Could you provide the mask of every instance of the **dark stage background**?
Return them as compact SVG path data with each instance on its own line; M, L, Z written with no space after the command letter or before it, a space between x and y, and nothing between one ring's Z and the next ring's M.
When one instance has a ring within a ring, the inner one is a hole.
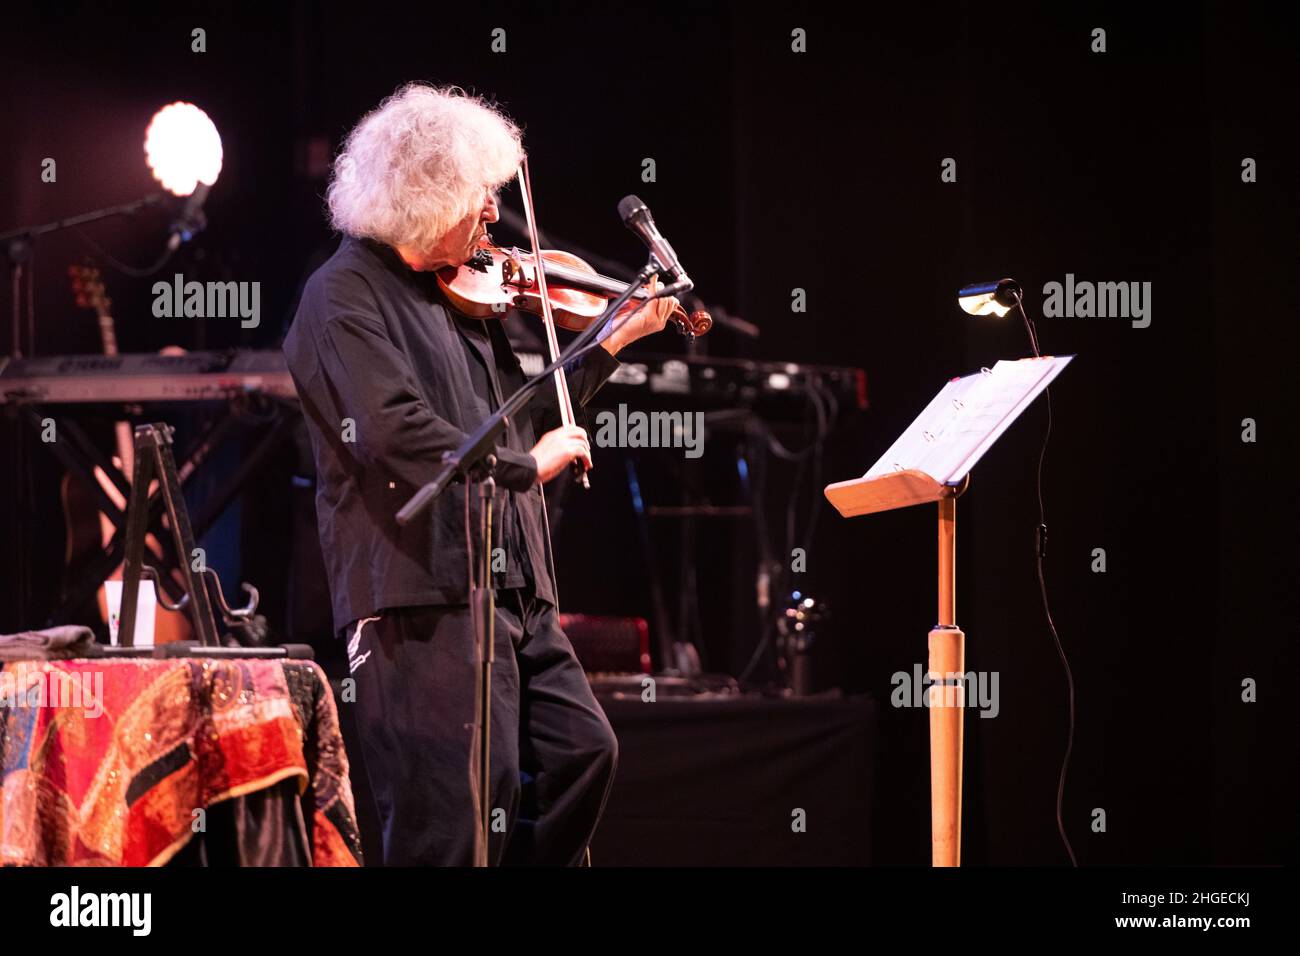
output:
M210 228L162 272L262 282L262 325L152 318L148 281L107 273L124 350L276 345L303 277L331 248L321 202L328 159L357 118L406 79L449 82L495 96L524 127L543 228L634 266L643 253L613 211L629 191L648 201L706 299L762 327L756 342L719 329L700 345L712 354L863 366L872 407L840 423L817 484L862 474L948 377L1029 352L1018 321L973 320L955 306L957 287L1008 274L1021 280L1046 353L1079 355L1052 389L1053 433L1045 474L1052 608L1078 684L1078 732L1065 799L1066 824L1082 864L1278 863L1297 857L1295 711L1285 703L1295 662L1295 410L1297 183L1293 123L1297 33L1268 5L998 8L986 4L759 8L740 3L635 10L627 4L463 5L172 4L114 9L66 2L7 12L0 51L0 232L135 198L153 189L140 149L144 127L159 105L187 98L211 114L225 142L225 167L207 205ZM1066 726L1066 683L1042 613L1033 566L1034 467L1046 417L1041 399L982 462L960 507L958 619L968 633L968 668L1000 672L1000 716L968 721L964 860L977 864L1064 863L1053 810ZM890 675L922 662L933 609L934 519L928 507L846 522L826 508L807 540L813 475L774 462L767 503L779 528L790 496L801 493L795 542L809 553L801 584L835 611L816 651L818 684L889 701ZM598 450L590 498L570 494L555 543L567 610L650 613L617 452ZM41 624L56 594L63 546L53 461L40 456L33 499L16 494L12 467L4 471L0 631ZM927 722L925 712L881 706L871 833L876 862L928 862ZM754 646L750 528L727 526L704 530L694 552L709 668L737 673ZM218 564L259 584L275 627L288 630L288 484L268 478L256 484L206 543ZM41 241L36 256L38 347L42 354L98 350L93 316L72 307L62 269L89 249L67 232ZM1078 280L1152 282L1152 325L1139 330L1123 319L1041 318L1044 282ZM85 229L119 258L142 264L155 256L164 219L148 215ZM11 459L19 430L6 419L0 454ZM42 158L58 159L58 183L40 182ZM1258 161L1258 183L1241 182L1242 158ZM1090 53L1092 28L1106 28L1107 52ZM190 52L192 28L207 30L207 53ZM807 30L807 53L790 52L793 28ZM793 288L807 290L807 313L791 313ZM494 27L506 29L507 53L490 52ZM1258 703L1241 702L1243 679L1258 682ZM1242 418L1256 419L1258 441L1241 441ZM940 181L943 158L956 159L957 182ZM656 160L657 182L640 180L644 157ZM1106 832L1090 830L1094 807L1106 810ZM1107 571L1092 572L1093 548L1105 548ZM682 350L669 334L646 350ZM673 505L671 472L655 493ZM721 504L730 488L704 489Z

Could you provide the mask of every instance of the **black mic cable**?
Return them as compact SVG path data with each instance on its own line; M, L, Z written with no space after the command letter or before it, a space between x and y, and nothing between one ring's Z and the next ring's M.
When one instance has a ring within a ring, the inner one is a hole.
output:
M1069 763L1072 753L1076 725L1075 686L1069 662L1052 617L1046 584L1044 563L1046 556L1047 533L1042 479L1044 462L1052 427L1052 412L1049 386L1044 389L1047 413L1046 428L1037 465L1036 487L1039 521L1035 533L1035 546L1037 577L1045 616L1065 674L1068 693L1068 718L1067 745L1059 776L1056 803L1056 819L1058 831L1073 867L1078 867L1078 862L1066 832L1063 820L1063 798ZM1007 289L1023 317L1035 358L1041 358L1036 330L1023 305L1023 297L1018 287Z

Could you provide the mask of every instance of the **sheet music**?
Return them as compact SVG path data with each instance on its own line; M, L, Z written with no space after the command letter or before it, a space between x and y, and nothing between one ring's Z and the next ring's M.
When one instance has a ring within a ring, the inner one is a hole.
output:
M979 384L980 374L950 380L931 401L913 423L898 438L864 476L868 478L878 477L898 471L912 469L930 472L920 464L935 451L934 445L938 437L943 435L954 417L965 405L973 388Z
M963 478L1005 430L1070 361L1074 356L1063 356L999 361L994 367L948 382L909 427L864 476L873 478L908 469L920 470L942 484L954 484Z

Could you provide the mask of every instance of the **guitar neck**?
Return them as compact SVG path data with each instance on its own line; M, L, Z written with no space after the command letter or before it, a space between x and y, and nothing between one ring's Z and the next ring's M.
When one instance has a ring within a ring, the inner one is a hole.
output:
M115 330L115 323L112 315L105 310L98 313L98 318L103 354L110 357L118 355L118 348Z
M129 482L133 476L133 432L130 423L126 421L119 421L114 424L116 453L122 464L122 471ZM97 311L103 352L105 356L112 357L119 355L115 329L115 322L110 312L104 307Z

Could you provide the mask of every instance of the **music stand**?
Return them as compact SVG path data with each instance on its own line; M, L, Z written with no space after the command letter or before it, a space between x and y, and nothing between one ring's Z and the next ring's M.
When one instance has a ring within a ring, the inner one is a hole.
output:
M911 425L862 478L828 484L823 493L844 517L853 517L931 502L938 503L938 620L928 635L928 681L925 701L930 714L932 863L935 867L960 865L961 799L965 694L965 633L956 625L956 589L955 576L956 500L969 486L970 470L995 441L1074 356L999 361L994 368L949 381Z

